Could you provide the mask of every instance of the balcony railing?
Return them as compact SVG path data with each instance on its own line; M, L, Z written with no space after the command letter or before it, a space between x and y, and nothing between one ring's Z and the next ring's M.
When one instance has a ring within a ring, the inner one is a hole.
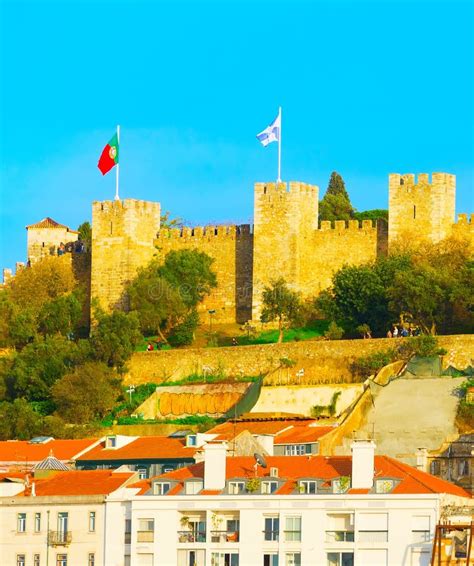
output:
M388 542L388 531L358 531L358 542L371 543L381 543Z
M137 542L142 543L154 542L154 531L137 531Z
M264 535L264 540L267 541L278 541L279 539L279 531L277 530L265 530L263 531Z
M178 531L178 541L181 543L195 543L206 542L206 531Z
M51 546L66 546L72 543L72 535L71 531L48 531L48 544Z
M234 542L239 542L239 531L211 531L211 542L219 543Z
M354 542L354 531L326 531L326 542L332 543L333 542Z

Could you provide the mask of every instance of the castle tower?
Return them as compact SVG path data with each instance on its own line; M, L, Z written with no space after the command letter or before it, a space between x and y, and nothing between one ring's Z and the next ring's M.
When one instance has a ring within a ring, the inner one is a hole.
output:
M428 174L419 174L417 181L414 174L389 174L389 245L398 239L427 239L432 242L437 242L448 236L451 232L455 217L455 198L456 184L455 175L444 173L433 173L431 183Z
M125 290L126 285L134 278L139 268L148 264L155 254L154 240L160 227L160 204L152 202L129 199L125 200L94 202L92 206L92 255L91 298L98 300L99 305L107 312L115 308L128 308Z
M261 300L263 288L273 280L282 276L293 290L304 291L304 267L310 253L312 237L318 226L318 207L319 187L301 182L290 182L288 191L286 183L256 183L254 191L254 239L252 319L258 321L261 311Z
M48 217L37 223L26 226L27 232L27 255L28 261L32 264L44 257L51 255L57 255L58 248L62 244L67 245L78 240L78 232L64 225L59 223Z

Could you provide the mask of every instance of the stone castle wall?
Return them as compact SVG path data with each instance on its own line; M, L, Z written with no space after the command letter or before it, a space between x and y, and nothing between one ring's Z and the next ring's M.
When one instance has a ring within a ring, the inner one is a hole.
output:
M69 230L67 227L45 228L34 228L30 227L27 231L27 242L28 260L31 264L36 262L47 256L57 255L57 251L61 243L66 245L78 240L78 232Z
M202 322L209 322L208 310L214 310L213 321L221 323L238 322L245 322L251 318L252 281L253 251L253 235L248 224L239 226L213 226L165 230L159 232L155 244L158 253L157 257L162 261L171 250L196 249L206 253L214 259L212 268L215 272L217 277L217 287L204 300L199 306L199 310Z
M154 240L160 227L160 204L158 203L129 199L112 201L94 202L92 209L92 254L91 295L106 312L116 308L123 308L127 309L128 305L125 289L127 284L136 276L138 269L148 264L156 252L154 245Z

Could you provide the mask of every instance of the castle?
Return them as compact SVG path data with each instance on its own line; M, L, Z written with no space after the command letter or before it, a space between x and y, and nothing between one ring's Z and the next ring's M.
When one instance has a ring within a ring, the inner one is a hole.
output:
M207 322L210 310L215 322L225 323L258 320L261 309L262 290L272 279L283 277L292 288L306 297L312 297L330 285L333 273L346 264L362 264L386 253L391 244L399 238L425 238L434 243L456 232L474 238L474 216L461 215L455 224L455 176L447 173L432 173L431 180L428 174L389 175L389 222L380 221L375 224L369 220L336 221L333 226L327 221L318 222L319 187L300 182L280 183L256 183L254 189L254 225L212 226L166 230L160 227L160 203L130 199L96 202L92 206L92 258L90 272L91 295L104 309L127 308L126 284L135 277L138 269L155 257L162 261L170 250L197 249L213 256L218 285L200 306L201 318ZM56 254L60 242L69 245L74 255L77 246L71 245L77 238L77 233L48 219L28 227L28 262L33 263L46 254Z

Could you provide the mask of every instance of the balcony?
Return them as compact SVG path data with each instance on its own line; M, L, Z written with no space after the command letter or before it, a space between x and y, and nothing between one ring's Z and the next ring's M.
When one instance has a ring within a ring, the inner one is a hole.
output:
M201 543L206 542L206 531L178 531L178 542L183 543Z
M388 531L358 531L358 542L369 543L384 543L388 542Z
M147 543L154 542L154 531L153 531L147 530L149 531L137 531L137 542L140 543Z
M48 546L68 546L72 541L72 535L71 531L48 531Z
M217 530L215 531L211 531L211 542L216 543L239 542L239 531L221 531Z
M354 531L334 530L336 531L326 531L326 543L343 542L354 542Z

